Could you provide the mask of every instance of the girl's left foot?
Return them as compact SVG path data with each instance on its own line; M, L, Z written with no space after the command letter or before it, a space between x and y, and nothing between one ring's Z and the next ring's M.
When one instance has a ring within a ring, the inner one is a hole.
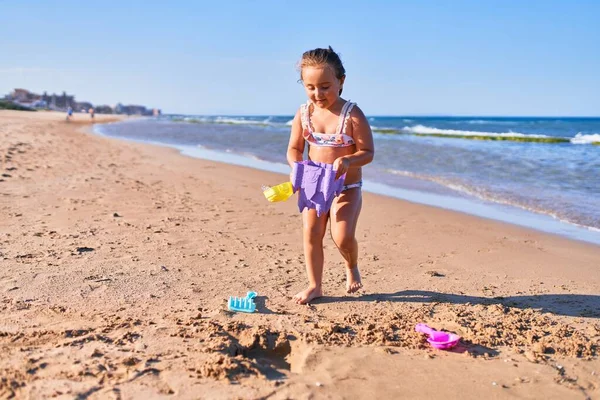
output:
M358 266L351 268L346 268L347 281L346 288L348 293L355 293L363 287Z

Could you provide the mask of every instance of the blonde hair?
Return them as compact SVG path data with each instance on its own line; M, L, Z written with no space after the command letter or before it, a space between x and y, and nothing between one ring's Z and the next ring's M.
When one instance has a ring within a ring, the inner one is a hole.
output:
M306 67L314 67L329 66L333 71L337 79L342 79L345 75L345 69L338 54L330 46L326 49L322 48L318 48L304 52L301 59L298 64L298 68L300 73L300 81L302 81L302 69ZM341 88L339 93L341 96L342 90Z

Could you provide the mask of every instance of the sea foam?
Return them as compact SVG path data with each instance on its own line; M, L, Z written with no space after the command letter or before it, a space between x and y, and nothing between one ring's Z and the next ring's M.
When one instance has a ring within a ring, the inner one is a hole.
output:
M548 138L549 136L545 135L529 134L525 134L517 132L503 132L503 133L479 131L456 130L450 129L442 129L420 125L421 124L413 126L406 126L401 129L403 132L417 134L430 134L454 136L487 136L494 137L492 136L505 137L520 137L543 138Z
M571 143L576 144L600 144L600 134L584 134L578 133L575 137L571 139Z

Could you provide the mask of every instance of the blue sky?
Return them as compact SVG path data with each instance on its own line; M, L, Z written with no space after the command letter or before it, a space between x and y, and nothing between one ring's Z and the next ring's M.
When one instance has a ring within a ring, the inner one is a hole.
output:
M88 2L63 0L58 2L0 0L0 95L20 86L35 91L76 93L76 98L98 104L133 103L162 108L166 113L209 114L293 114L305 97L295 65L304 50L331 45L341 55L348 74L343 94L359 104L367 115L600 115L600 23L600 1L512 1L295 1L116 1Z

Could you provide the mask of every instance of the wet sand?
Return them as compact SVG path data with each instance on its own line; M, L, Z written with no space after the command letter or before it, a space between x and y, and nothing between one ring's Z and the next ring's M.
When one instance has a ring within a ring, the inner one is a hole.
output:
M366 193L358 233L364 289L359 295L345 295L343 262L330 238L326 239L325 297L308 306L297 306L289 299L306 285L301 240L301 217L293 200L272 205L263 198L260 185L281 183L283 175L186 157L171 149L96 136L89 132L89 115L79 114L68 124L61 113L0 111L0 398L204 398L297 398L520 398L600 398L600 247L472 216ZM419 322L460 334L464 340L452 351L433 350L413 326ZM248 290L258 291L256 314L234 314L225 310L228 295L244 296ZM96 115L96 122L109 122L116 117Z

